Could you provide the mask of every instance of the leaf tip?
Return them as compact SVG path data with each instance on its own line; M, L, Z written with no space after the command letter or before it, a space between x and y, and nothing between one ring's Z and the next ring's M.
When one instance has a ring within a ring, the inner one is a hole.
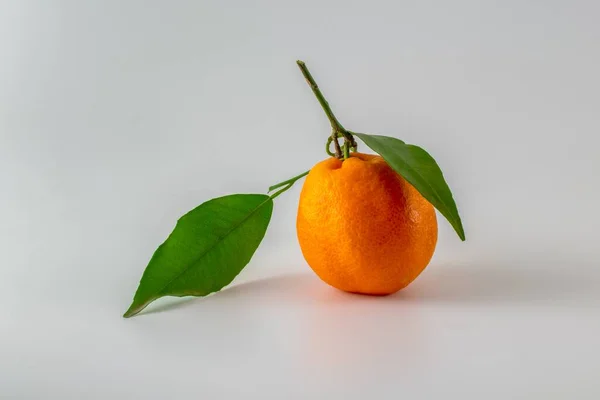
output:
M122 316L124 318L130 318L138 314L143 308L136 305L135 302L131 304L131 305L127 310Z
M459 219L459 225L457 229L456 228L456 232L461 240L462 242L466 241L466 239L464 229Z

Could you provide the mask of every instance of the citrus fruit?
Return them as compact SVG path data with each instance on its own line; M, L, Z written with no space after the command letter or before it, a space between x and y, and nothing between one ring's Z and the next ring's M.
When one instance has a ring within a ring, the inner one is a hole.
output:
M377 295L391 294L407 286L421 273L430 261L435 249L437 238L437 223L434 208L415 188L399 175L379 156L357 153L353 153L345 161L332 157L316 164L309 173L301 191L297 219L297 235L304 258L317 275L325 282L338 289L349 292Z

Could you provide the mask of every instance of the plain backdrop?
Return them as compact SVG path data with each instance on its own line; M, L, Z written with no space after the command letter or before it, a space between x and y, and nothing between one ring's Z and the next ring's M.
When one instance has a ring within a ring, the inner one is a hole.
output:
M600 395L600 250L598 245L600 156L600 4L596 1L311 1L154 1L0 0L0 399L177 399L182 398L399 399L598 399ZM294 63L297 58L305 60L343 124L351 130L394 136L426 148L440 164L459 206L468 240L462 243L441 217L439 243L432 263L409 288L391 297L375 298L340 293L321 282L304 262L295 237L295 217L300 184L277 199L271 226L255 257L229 289L203 299L162 299L134 319L122 319L150 256L171 231L178 217L207 199L231 193L263 193L268 186L298 174L323 158L329 124Z

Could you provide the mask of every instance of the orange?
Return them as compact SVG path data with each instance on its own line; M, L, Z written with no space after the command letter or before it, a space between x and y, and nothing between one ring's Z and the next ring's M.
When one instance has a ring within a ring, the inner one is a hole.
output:
M301 191L297 219L297 235L304 258L317 275L326 283L343 291L375 295L391 294L407 286L424 270L433 255L437 240L437 223L434 208L415 188L394 171L380 156L352 153L350 158L344 161L334 158L327 159L315 165L308 175Z

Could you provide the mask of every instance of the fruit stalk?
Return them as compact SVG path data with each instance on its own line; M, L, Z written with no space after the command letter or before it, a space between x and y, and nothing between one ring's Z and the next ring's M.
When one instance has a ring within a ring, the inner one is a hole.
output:
M349 157L349 149L356 149L357 144L351 133L345 129L335 116L328 103L311 74L306 65L303 61L297 59L297 64L311 89L319 102L330 122L332 129L331 138L328 140L327 149L331 140L334 144L336 158L345 159ZM341 148L337 139L339 135L345 139L344 149Z

